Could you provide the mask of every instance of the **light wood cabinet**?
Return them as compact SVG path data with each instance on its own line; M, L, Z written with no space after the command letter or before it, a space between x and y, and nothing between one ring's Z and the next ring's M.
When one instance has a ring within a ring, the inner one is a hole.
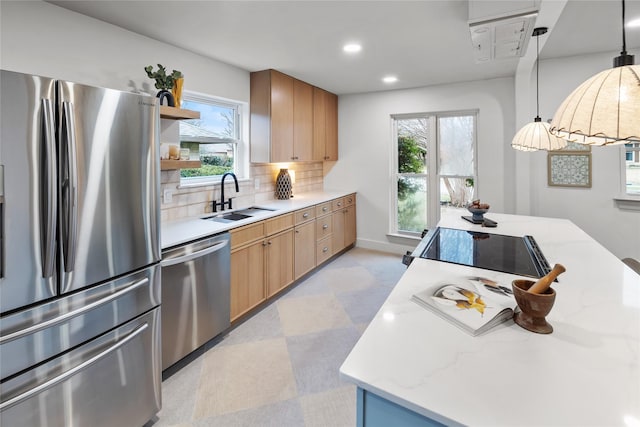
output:
M231 230L231 320L232 322L289 286L295 281L356 241L356 204L355 193L347 196L240 227Z
M313 159L313 86L274 70L266 70L252 73L250 77L251 141L251 162L266 163L302 161L309 161Z
M332 216L332 249L334 255L352 244L356 242L356 212L355 193L342 198L336 199L332 202L333 211Z
M266 300L265 275L264 276L265 264L265 248L263 240L231 252L231 270L230 317L232 321L234 320Z
M344 247L347 247L355 243L357 234L356 231L356 205L351 205L346 208L344 213L345 217L344 224Z
M272 296L292 283L294 279L294 272L293 263L294 249L293 230L290 229L274 236L268 237L266 241L266 267L267 289L267 298Z
M320 88L314 87L313 90L313 160L336 161L338 157L338 96Z
M249 311L293 282L294 278L294 247L293 236L294 214L286 214L231 230L231 322Z
M296 226L294 230L294 257L295 261L294 276L296 280L316 267L316 222L312 220Z
M309 161L313 160L313 87L302 81L294 79L293 84L294 91L293 92L294 101L293 106L293 161Z
M330 236L333 232L332 221L332 214L316 218L316 238L319 240L326 237Z
M332 244L332 237L328 235L328 237L318 240L316 244L316 259L317 265L320 265L329 259L333 255Z

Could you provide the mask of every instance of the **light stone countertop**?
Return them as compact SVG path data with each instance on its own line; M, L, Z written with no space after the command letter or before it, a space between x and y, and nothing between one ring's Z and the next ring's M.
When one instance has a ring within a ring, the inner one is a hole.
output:
M551 265L561 263L568 269L553 286L557 294L555 304L547 319L554 329L551 335L539 335L523 329L510 320L480 336L474 338L410 300L413 294L424 289L428 278L456 275L487 275L487 270L418 258L413 261L349 355L340 369L341 377L363 389L447 425L537 426L635 426L640 424L640 277L569 220L487 213L487 217L499 223L497 228L485 228L462 220L458 214L443 218L438 226L517 236L533 235ZM516 276L492 272L508 279Z
M274 209L274 211L261 213L246 219L225 223L201 219L210 216L246 209L250 206L240 207L216 213L209 213L194 217L165 222L161 223L161 246L163 250L171 247L210 236L272 217L280 215L354 193L354 191L325 191L296 194L294 198L286 200L273 200L257 203L252 206Z

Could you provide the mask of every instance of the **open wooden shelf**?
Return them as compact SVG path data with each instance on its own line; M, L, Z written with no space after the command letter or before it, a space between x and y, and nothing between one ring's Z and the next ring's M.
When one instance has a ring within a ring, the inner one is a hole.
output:
M161 160L161 170L169 170L191 168L200 168L202 163L198 160Z
M179 120L188 119L200 119L200 112L196 111L167 106L161 105L160 108L160 118Z

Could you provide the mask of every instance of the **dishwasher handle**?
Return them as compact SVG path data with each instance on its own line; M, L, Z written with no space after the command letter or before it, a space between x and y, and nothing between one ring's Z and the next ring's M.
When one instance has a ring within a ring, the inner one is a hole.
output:
M198 251L174 258L169 258L160 262L161 267L165 267L175 265L181 263L187 262L200 257L210 254L219 250L226 246L230 242L226 240L216 242L215 244L204 249Z

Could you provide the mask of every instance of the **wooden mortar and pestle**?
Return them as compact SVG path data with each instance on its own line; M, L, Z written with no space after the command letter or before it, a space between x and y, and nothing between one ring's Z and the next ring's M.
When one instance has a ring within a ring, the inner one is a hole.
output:
M557 276L565 271L565 267L560 264L555 264L552 270L547 274L536 281L526 280L513 280L512 287L516 301L521 311L514 314L514 321L520 326L530 331L543 334L548 334L553 331L553 327L546 321L545 317L550 311L554 304L556 293L550 286Z

